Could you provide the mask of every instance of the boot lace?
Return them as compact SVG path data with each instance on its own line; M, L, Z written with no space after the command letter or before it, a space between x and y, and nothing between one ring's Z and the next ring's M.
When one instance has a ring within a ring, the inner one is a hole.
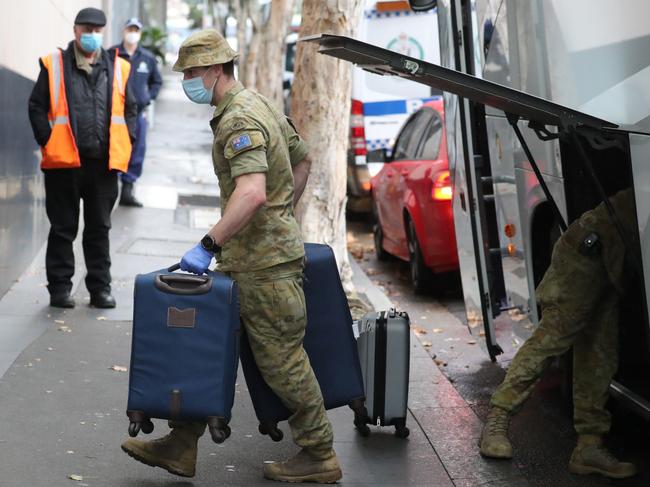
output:
M486 427L487 432L491 435L498 435L496 434L504 435L506 434L509 426L510 418L507 414L492 414L488 419Z

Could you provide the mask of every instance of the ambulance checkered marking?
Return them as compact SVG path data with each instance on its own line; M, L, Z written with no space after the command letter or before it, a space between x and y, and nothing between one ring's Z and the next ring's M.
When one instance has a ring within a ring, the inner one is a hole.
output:
M372 150L384 148L388 148L390 147L391 139L375 139L371 140L367 139L366 142L367 150Z

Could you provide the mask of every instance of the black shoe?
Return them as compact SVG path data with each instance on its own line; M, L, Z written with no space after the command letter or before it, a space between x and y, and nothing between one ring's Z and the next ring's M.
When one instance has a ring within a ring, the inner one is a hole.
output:
M122 190L119 202L119 206L136 207L141 207L144 205L138 200L137 200L134 194L134 187L133 183L127 182L122 182Z
M66 293L55 294L50 296L50 307L65 308L70 309L75 307L75 300L71 297L69 293L65 292Z
M90 306L92 307L105 309L114 308L116 307L116 301L112 295L107 291L99 291L101 292L92 293L90 299Z

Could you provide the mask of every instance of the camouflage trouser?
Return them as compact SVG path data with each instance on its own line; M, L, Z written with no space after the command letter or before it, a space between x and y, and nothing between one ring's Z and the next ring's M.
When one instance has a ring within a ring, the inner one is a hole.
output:
M315 456L326 458L331 454L333 439L332 428L326 414L321 391L303 346L306 323L306 307L302 284L303 261L301 259L260 271L244 273L229 273L239 283L242 324L248 336L255 361L265 381L293 414L288 420L295 443Z
M288 408L295 413L288 420L295 443L317 457L326 458L330 456L333 444L332 427L327 417L320 388L303 347L303 341L306 325L306 307L302 284L303 259L259 271L244 273L229 272L230 276L237 281L239 286L241 319L248 336L255 361L264 379ZM182 429L199 436L205 431L205 423L170 421L169 427Z
M611 423L610 415L605 406L608 396L608 387L618 367L618 311L619 297L610 281L601 254L585 256L578 251L580 239L571 231L572 235L565 234L558 242L553 252L552 263L537 290L537 296L542 308L542 318L538 327L514 357L504 380L492 397L491 404L514 413L529 396L533 388L552 359L565 353L573 346L573 381L574 425L578 434L603 434L609 431Z

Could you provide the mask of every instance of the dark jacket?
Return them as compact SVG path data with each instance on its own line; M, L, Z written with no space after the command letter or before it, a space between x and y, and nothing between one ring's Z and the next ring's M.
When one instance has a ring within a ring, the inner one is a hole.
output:
M162 85L162 79L155 56L147 49L138 46L132 56L129 55L123 44L112 47L118 50L120 56L130 62L132 67L131 76L133 90L138 106L138 111L142 111L153 100L157 97Z
M75 60L73 40L63 52L64 78L66 95L69 111L70 124L82 158L93 158L108 159L109 126L112 106L113 79L115 50L102 50L101 63L93 69L93 73L89 76L77 68ZM43 147L49 139L51 132L48 116L50 101L49 83L47 70L39 60L41 70L29 100L29 116L36 142ZM125 118L131 139L135 141L137 108L130 77L125 89Z

